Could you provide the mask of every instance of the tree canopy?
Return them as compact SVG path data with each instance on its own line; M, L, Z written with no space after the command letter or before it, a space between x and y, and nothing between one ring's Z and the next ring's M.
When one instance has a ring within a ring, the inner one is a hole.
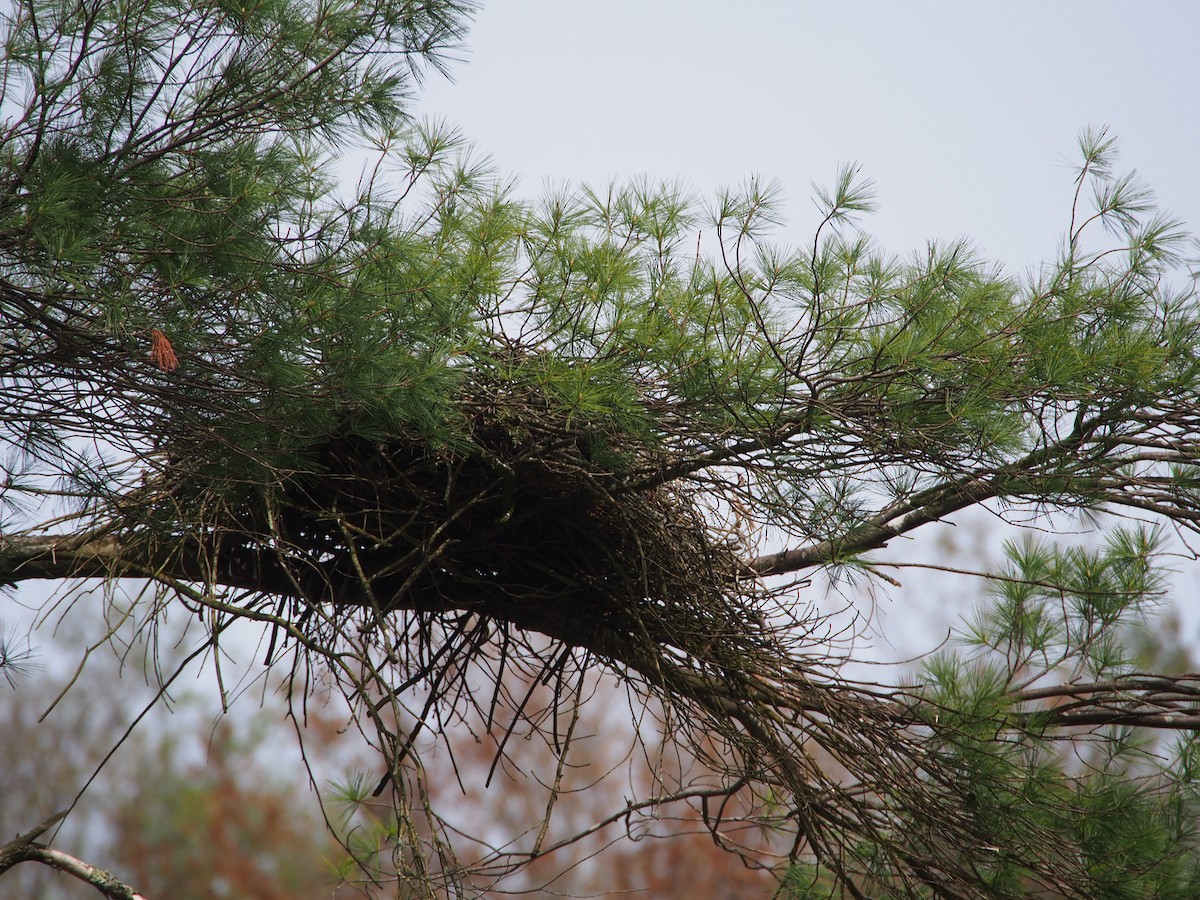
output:
M1012 277L964 242L898 258L876 247L859 227L872 205L871 184L848 166L818 195L820 227L795 250L777 243L777 191L758 179L702 203L677 185L638 181L523 198L450 128L408 118L406 92L460 40L472 4L453 0L63 3L28 0L7 16L0 84L0 583L53 579L72 602L102 602L78 589L103 581L125 627L150 631L167 615L195 617L193 654L222 678L222 639L259 628L261 662L279 672L294 704L335 687L380 755L379 786L395 805L394 876L413 894L469 895L578 838L548 830L599 671L625 684L642 742L695 762L703 776L657 767L653 787L596 827L690 803L719 844L777 872L788 896L1195 896L1200 882L1195 831L1200 677L1145 673L1128 633L1162 596L1165 543L1200 530L1200 329L1187 232L1116 166L1115 140L1102 129L1084 131L1062 246L1027 277ZM981 506L1029 530L987 580L991 601L956 642L892 684L864 683L846 672L852 635L813 599L810 580L830 573L890 581L873 552L962 510ZM475 735L502 769L510 739L538 737L552 750L544 825L520 836L461 835L428 800L425 763L456 732ZM1063 516L1087 516L1104 534L1094 545L1053 539ZM371 158L357 185L338 180L337 157L349 145ZM38 848L34 833L0 852L0 869ZM1170 747L1146 736L1178 731Z

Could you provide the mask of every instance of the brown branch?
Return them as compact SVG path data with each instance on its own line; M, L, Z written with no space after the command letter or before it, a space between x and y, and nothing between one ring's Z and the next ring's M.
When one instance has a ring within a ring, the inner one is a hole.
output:
M199 546L187 553L177 548L169 558L134 558L114 537L86 535L0 537L0 583L37 579L106 578L152 578L172 586L205 580ZM1160 728L1194 728L1200 726L1200 716L1189 709L1164 710L1164 704L1192 704L1200 699L1200 674L1174 676L1138 675L1091 683L1054 685L1015 692L1010 699L1020 703L1071 698L1080 703L1027 714L1066 727L1122 722ZM656 682L666 677L661 659L645 657L611 635L580 630L570 616L554 617L534 604L489 603L468 591L453 597L403 593L388 598L387 610L456 611L480 613L591 651ZM219 573L207 573L225 587L296 597L302 588L293 581L285 583L256 563L257 575L251 575L249 566L228 553ZM672 666L673 687L684 696L706 696L714 713L740 719L739 694L686 667ZM988 492L987 485L961 491L902 519L896 530L911 526L916 515L930 521L950 507ZM816 711L808 698L790 698L779 707L782 698L771 690L754 699L789 711L810 714ZM249 609L228 607L213 598L209 603L230 614L281 624L275 619ZM336 605L364 605L362 596L328 597ZM785 563L794 563L802 554L791 551L762 559L783 559ZM757 693L751 685L743 685L742 692ZM896 718L906 718L899 706ZM813 559L820 550L810 548Z
M33 861L42 863L93 886L105 896L117 900L146 900L143 896L108 872L100 869L61 851L52 849L36 840L63 819L68 813L64 810L54 815L30 831L17 837L0 848L0 875L20 862Z
M1176 676L1132 675L1101 682L1065 684L1022 690L1013 694L1012 699L1019 701L1028 701L1067 697L1078 697L1099 694L1129 694L1133 692L1172 694L1183 695L1172 699L1191 702L1200 699L1200 674L1190 673Z
M886 546L888 541L968 507L999 497L1043 495L1036 487L1047 477L1068 477L1076 485L1086 482L1086 474L1074 469L1085 449L1099 447L1107 454L1122 445L1119 440L1095 435L1098 429L1119 416L1114 410L1078 423L1070 435L1028 453L1020 459L998 468L982 468L934 486L884 508L860 525L835 538L758 557L747 562L749 570L758 577L794 572ZM1135 507L1137 502L1111 487L1102 500ZM1086 459L1085 464L1093 470L1114 462L1100 457ZM1174 507L1153 510L1169 517L1179 517L1179 511Z
M1195 706L1200 699L1200 677L1195 672L1176 676L1165 676L1138 674L1097 682L1054 685L1017 691L1009 695L1014 701L1023 702L1070 699L1075 702L1020 713L1018 719L1023 723L1036 721L1043 725L1066 728L1105 725L1128 725L1147 728L1186 730L1200 730L1200 710Z
M1167 713L1143 711L1097 710L1076 713L1072 712L1059 713L1051 710L1048 715L1037 713L1039 722L1059 727L1069 728L1122 725L1160 730L1176 730L1193 731L1200 730L1200 714Z
M274 555L240 548L223 552L215 561L196 540L180 539L168 547L153 549L131 546L108 534L81 532L61 535L0 535L0 586L29 580L106 579L151 579L170 584L174 582L213 583L224 587L264 594L298 597L304 600L322 599L350 605L362 605L363 599L330 595L330 587L317 577L312 584L299 584Z
M1001 495L997 480L971 477L939 487L925 503L903 513L889 509L884 510L865 523L841 537L757 557L748 564L757 577L793 572L855 554L884 547L889 540L963 509Z
M0 874L21 860L12 860L10 856L15 850L26 845L33 844L39 837L66 817L68 810L63 810L56 813L29 831L18 836L0 848Z
M0 583L13 583L34 579L98 578L132 576L119 544L115 539L86 533L64 535L36 536L29 535L0 536Z

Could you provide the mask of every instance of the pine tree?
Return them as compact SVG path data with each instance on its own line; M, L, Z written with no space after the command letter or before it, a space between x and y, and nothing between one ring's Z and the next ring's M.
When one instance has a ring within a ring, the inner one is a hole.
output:
M610 822L690 803L719 843L777 871L790 896L1196 896L1200 882L1195 834L1200 680L1142 673L1131 633L1164 591L1160 559L1170 531L1194 532L1200 519L1200 327L1183 226L1157 212L1145 187L1114 169L1115 141L1100 129L1082 135L1075 201L1060 251L1031 278L1012 279L963 242L899 260L877 249L856 224L873 206L870 185L850 166L819 197L824 219L801 251L775 246L776 191L756 180L704 207L675 186L639 182L524 201L452 131L408 119L405 92L460 39L471 4L457 1L33 3L9 15L0 83L7 115L0 147L0 439L0 582L54 579L73 602L99 602L75 587L92 578L133 590L112 639L182 614L204 625L194 649L224 685L222 638L260 628L264 663L286 676L296 704L335 685L380 753L395 820L379 837L407 894L470 893L583 836L547 837L598 670L625 684L643 728L709 773L699 781L668 772ZM981 505L1032 527L988 578L990 603L915 679L880 686L851 679L835 622L810 602L803 586L820 572L886 580L874 552L957 512ZM552 751L544 826L474 846L431 803L423 760L464 730L491 746L496 769L516 736L541 738ZM1106 535L1097 547L1048 538L1064 515L1087 515ZM367 147L376 164L351 192L334 175L340 150ZM25 857L49 862L32 833L0 850L0 870ZM375 786L357 782L341 792L353 807ZM1146 737L1172 729L1182 737L1169 746Z

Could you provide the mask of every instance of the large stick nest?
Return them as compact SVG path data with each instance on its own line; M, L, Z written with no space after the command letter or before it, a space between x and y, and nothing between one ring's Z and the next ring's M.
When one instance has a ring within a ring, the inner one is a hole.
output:
M375 607L381 615L392 609L471 611L608 655L605 648L633 640L645 649L670 645L704 658L716 639L753 631L760 621L732 533L718 527L686 484L634 487L633 469L643 473L667 462L641 440L598 427L563 410L536 387L472 380L459 406L463 419L456 442L434 446L403 434L380 440L347 432L330 436L311 451L312 470L287 476L268 502L230 510L209 525L220 536L225 565L265 573L264 584L278 585L306 602Z

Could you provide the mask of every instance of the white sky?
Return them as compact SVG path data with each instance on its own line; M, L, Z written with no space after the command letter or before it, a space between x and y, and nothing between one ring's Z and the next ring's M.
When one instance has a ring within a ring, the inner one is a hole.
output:
M755 174L781 182L788 202L787 242L806 241L812 216L811 183L831 184L840 163L857 161L876 183L881 211L864 223L888 251L907 252L928 240L970 236L981 251L1017 271L1054 254L1058 233L1066 227L1077 134L1088 125L1108 125L1121 137L1122 162L1141 171L1165 207L1195 228L1200 225L1200 183L1195 176L1200 147L1200 3L1061 0L979 3L744 0L492 0L479 12L453 83L429 79L418 112L457 125L508 174L519 176L522 193L539 194L544 184L583 180L597 185L642 174L665 180L681 178L703 196Z

